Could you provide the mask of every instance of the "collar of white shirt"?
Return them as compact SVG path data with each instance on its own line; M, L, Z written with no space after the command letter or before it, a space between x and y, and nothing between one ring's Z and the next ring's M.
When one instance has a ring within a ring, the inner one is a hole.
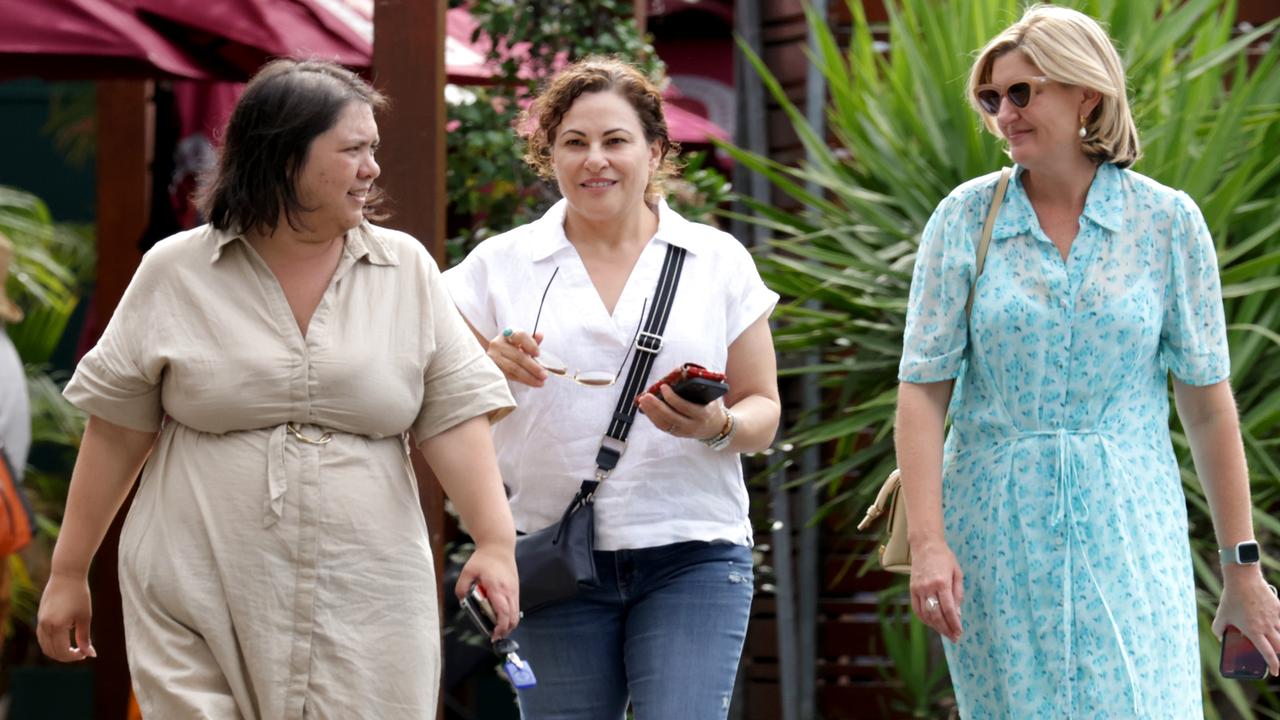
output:
M564 231L564 224L568 201L561 199L546 212L542 217L530 224L531 235L530 246L531 259L535 262L543 260L572 247ZM657 206L659 222L655 238L669 244L682 247L694 255L705 249L703 233L699 231L699 226L686 220L668 206L665 200L659 198Z

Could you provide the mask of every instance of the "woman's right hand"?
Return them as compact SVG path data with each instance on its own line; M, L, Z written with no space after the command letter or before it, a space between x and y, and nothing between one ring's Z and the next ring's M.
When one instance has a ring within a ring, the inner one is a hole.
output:
M38 612L37 635L42 650L48 657L63 662L71 662L97 657L90 639L90 626L92 613L91 598L87 576L56 575L51 576L41 598ZM69 644L74 630L75 646Z
M542 332L531 335L524 331L513 331L508 336L505 331L489 340L487 350L488 355L509 380L533 387L542 387L547 377L547 371L533 359L539 355L539 345L543 338Z
M963 574L953 553L945 541L931 541L911 548L911 565L910 588L913 609L925 624L954 642L958 641L963 631L960 609L963 599Z

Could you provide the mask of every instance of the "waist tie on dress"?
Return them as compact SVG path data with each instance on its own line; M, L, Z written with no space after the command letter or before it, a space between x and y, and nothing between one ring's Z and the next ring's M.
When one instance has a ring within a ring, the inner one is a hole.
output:
M1087 436L1100 438L1106 455L1115 455L1116 449L1108 432L1096 429L1083 429L1075 430L1060 428L1055 430L1022 431L1013 437L1010 444L1026 439L1038 437L1054 437L1057 444L1057 476L1055 484L1055 500L1051 526L1056 528L1066 523L1067 539L1062 588L1062 644L1064 648L1062 666L1063 688L1069 698L1074 680L1071 665L1073 654L1073 639L1071 629L1073 622L1072 582L1073 574L1073 542L1083 547L1076 522L1089 519L1089 508L1080 492L1075 459L1071 447L1072 436ZM1086 574L1100 600L1122 658L1135 718L1140 716L1139 687L1136 671L1105 593L1093 572L1087 554L1080 553Z
M290 434L300 442L316 445L324 445L332 439L332 432L324 432L317 437L306 436L294 423L288 422L277 426L272 432L268 440L267 467L268 494L264 509L264 528L272 526L283 516L284 498L288 485L288 480L285 465L285 456L286 442Z

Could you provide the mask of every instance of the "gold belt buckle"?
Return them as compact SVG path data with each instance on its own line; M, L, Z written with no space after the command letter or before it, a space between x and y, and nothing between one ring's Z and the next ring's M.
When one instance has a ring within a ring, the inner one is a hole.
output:
M312 438L305 435L292 422L286 423L286 428L294 437L303 442L314 445L322 445L326 444L332 440L332 433L326 431L318 438Z

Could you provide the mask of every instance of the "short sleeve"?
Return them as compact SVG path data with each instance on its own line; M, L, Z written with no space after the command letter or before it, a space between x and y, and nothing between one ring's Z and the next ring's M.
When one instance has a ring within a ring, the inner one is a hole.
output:
M1191 198L1184 193L1178 193L1179 204L1173 219L1164 317L1160 343L1161 358L1177 380L1187 384L1201 386L1214 384L1228 378L1230 369L1222 295L1215 247L1202 214Z
M760 275L750 252L731 236L726 236L725 240L733 244L733 264L736 271L724 277L736 278L736 284L729 289L726 318L726 346L731 345L743 332L760 318L771 314L779 299L779 295L767 287Z
M165 310L163 270L151 251L145 256L97 343L80 361L62 394L70 403L88 414L100 417L114 424L145 432L154 432L160 429L163 413L161 401L161 382L165 364L153 335Z
M424 250L420 256L426 271L428 311L424 316L431 326L422 330L434 338L434 348L426 365L422 406L412 428L415 441L419 443L474 417L488 415L491 422L496 422L514 409L515 404L504 376L485 353L477 340L465 323L448 291L437 267Z
M943 200L928 221L922 235L910 285L899 377L902 382L927 383L954 379L959 375L967 343L967 323L966 304L975 267L973 238L974 221L961 197L952 194Z
M485 244L481 243L462 262L445 272L443 276L448 292L457 308L463 316L483 337L490 338L495 337L499 331L496 311L489 285L492 274L489 267Z

